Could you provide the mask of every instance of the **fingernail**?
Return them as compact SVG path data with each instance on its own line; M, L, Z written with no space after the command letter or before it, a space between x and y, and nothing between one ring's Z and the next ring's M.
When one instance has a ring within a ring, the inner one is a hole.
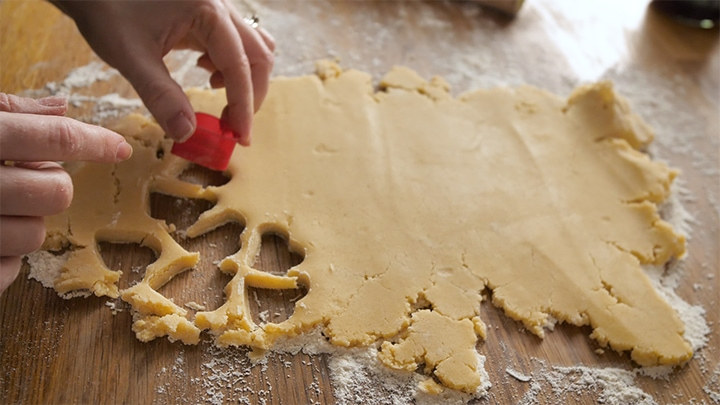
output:
M67 100L65 97L53 96L45 97L36 100L37 103L43 106L48 107L58 107L67 105Z
M122 161L126 160L130 158L133 152L132 146L128 143L124 141L123 140L118 146L116 153L116 161Z
M194 133L194 128L191 120L185 113L181 111L173 117L167 121L167 126L169 133L168 135L172 138L181 142L186 140Z

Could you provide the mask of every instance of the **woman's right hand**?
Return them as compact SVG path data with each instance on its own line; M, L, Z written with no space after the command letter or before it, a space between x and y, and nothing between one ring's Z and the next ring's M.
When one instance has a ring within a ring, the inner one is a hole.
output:
M162 59L172 48L189 48L204 52L198 64L212 73L210 80L211 87L226 87L227 106L222 117L240 145L250 145L253 114L260 106L267 93L274 60L273 52L275 45L273 38L261 28L256 29L247 24L229 0L129 1L103 0L86 1L52 0L58 7L74 19L81 33L99 56L129 80L149 110L169 137L178 141L186 140L196 127L194 111L187 97L178 83L173 80Z

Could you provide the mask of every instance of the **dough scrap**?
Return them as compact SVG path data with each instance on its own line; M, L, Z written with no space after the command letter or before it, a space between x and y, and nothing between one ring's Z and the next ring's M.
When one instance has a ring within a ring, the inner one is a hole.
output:
M557 321L591 326L593 339L618 351L629 351L639 365L682 364L692 356L681 319L654 289L640 265L659 265L684 254L685 239L658 216L657 204L666 198L676 172L638 150L652 141L652 132L606 82L580 87L566 100L534 87L482 89L453 98L445 81L437 77L428 82L408 68L394 68L381 82L382 91L374 92L370 75L322 61L315 76L275 79L262 109L255 118L253 147L235 149L225 185L202 187L177 180L189 163L171 155L160 127L139 116L129 116L115 130L125 135L136 150L130 161L111 166L88 163L72 172L77 194L69 211L48 219L46 249L72 248L71 255L54 286L61 295L79 289L126 300L135 308L134 330L141 341L163 336L196 344L202 329L215 335L217 345L244 345L270 350L277 339L299 335L320 325L333 345L356 346L382 342L379 359L391 368L413 370L421 364L445 386L472 393L481 383L475 346L486 330L479 316L483 290L490 289L493 303L540 337ZM173 226L149 216L150 192L207 200L216 204L186 230L191 238L231 221L244 223L240 251L220 261L219 269L234 276L226 288L226 302L214 311L200 311L190 320L186 311L156 291L178 273L193 267L200 258L172 241ZM159 254L138 285L118 292L119 272L106 268L97 251L97 241L141 243ZM248 287L295 288L300 284L309 288L289 319L280 323L255 324L248 309ZM292 247L304 254L304 261L279 277L253 268L263 234L274 230L287 234ZM219 115L225 99L223 91L190 90L188 94L197 110Z

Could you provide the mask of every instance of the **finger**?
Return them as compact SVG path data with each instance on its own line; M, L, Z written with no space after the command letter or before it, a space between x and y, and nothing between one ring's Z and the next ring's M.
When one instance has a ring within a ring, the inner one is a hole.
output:
M224 87L224 80L222 80L222 74L215 66L207 53L205 53L199 57L196 64L197 66L214 74L215 77L211 76L210 81L211 87L216 88ZM270 52L273 52L275 48L275 43L273 37L266 31L260 27L256 28Z
M0 218L0 256L21 256L32 252L40 248L44 241L46 234L43 217L30 217L10 216L2 215Z
M19 114L0 112L0 160L25 161L71 161L75 160L114 163L128 159L132 153L132 148L121 135L101 127L84 123L70 118L53 116L46 116L31 114Z
M263 28L258 25L257 20L255 24L251 25L247 22L247 19L240 14L237 8L236 9L230 0L223 0L226 6L237 29L240 30L241 27L247 27L251 28L257 32L268 49L270 53L274 52L275 48L275 41L272 35L271 35Z
M230 5L233 22L243 41L243 45L250 63L252 77L254 96L254 108L256 112L259 109L267 93L271 73L274 62L274 57L273 53L275 45L274 40L267 32L258 28L253 28L242 19L237 11Z
M169 137L178 141L184 141L193 134L196 124L195 114L187 97L180 86L171 77L160 55L153 55L148 52L139 51L117 68L131 83L136 90L146 106Z
M249 145L251 128L254 109L253 98L253 86L250 63L244 49L242 40L227 11L221 10L201 14L193 26L195 30L193 34L206 48L209 56L213 63L223 75L226 87L229 115L226 123L233 132L239 143Z
M0 203L3 215L18 216L45 216L57 214L68 208L72 199L73 191L73 185L70 176L61 168L50 165L48 167L35 170L14 166L0 166Z
M6 257L0 257L0 294L2 294L18 276L22 263L22 259L18 256L10 256Z
M274 38L274 37L263 28L261 27L257 27L256 29L262 38L265 44L271 52L274 52L276 45Z
M23 168L33 170L39 170L52 169L65 170L59 163L55 162L20 162L14 162L13 167L19 168Z
M46 115L56 115L61 116L66 114L68 105L67 100L63 97L52 96L39 99L35 99L23 97L19 97L11 94L0 93L0 111L7 112Z
M264 41L256 29L254 29L246 24L242 24L238 27L245 47L250 64L252 77L254 100L254 110L257 111L260 107L267 93L269 85L269 81L274 61L274 57L271 50L266 46Z

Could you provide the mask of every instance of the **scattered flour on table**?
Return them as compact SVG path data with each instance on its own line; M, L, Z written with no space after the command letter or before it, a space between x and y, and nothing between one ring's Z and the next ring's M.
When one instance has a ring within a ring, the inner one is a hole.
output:
M156 397L154 403L175 405L179 403L220 405L225 404L243 404L248 405L277 403L277 399L273 395L273 391L282 388L272 384L268 374L270 360L276 365L274 377L286 379L289 385L298 384L291 377L296 371L294 362L282 357L283 353L269 352L262 356L253 356L249 348L219 348L209 339L200 343L201 347L192 347L187 350L200 350L199 370L190 369L192 362L186 360L186 354L182 349L172 364L159 370L156 376L162 383L155 387ZM320 369L315 368L314 380L303 388L317 397L321 398L320 382L316 379ZM308 404L322 403L310 398ZM280 370L281 375L276 374Z
M115 118L124 116L138 109L144 108L141 99L130 99L124 98L116 93L112 93L98 97L78 95L70 95L68 98L69 102L76 103L93 103L93 114L91 118L91 122L100 124L111 118Z
M143 107L142 101L138 98L125 98L116 93L112 93L99 96L93 96L78 94L77 90L90 88L96 83L109 80L120 75L118 71L101 62L93 61L86 65L74 69L60 82L48 82L44 88L26 91L24 95L31 97L42 97L50 95L66 96L69 106L80 107L86 104L92 105L92 114L87 118L90 122L100 124L111 118L122 117Z
M420 374L394 370L381 364L378 358L377 344L364 348L344 348L330 345L323 336L320 327L295 338L280 341L273 350L294 355L301 351L307 355L328 354L328 363L334 395L338 405L363 404L394 405L411 404L435 405L446 404L465 404L472 400L486 397L491 385L490 379L484 367L485 357L477 353L478 369L482 383L473 394L466 394L459 391L448 389L437 395L426 394L417 389L417 385L428 378Z
M533 373L533 380L529 390L517 404L522 405L532 405L540 403L538 397L541 393L547 396L547 391L551 391L553 400L568 399L590 391L596 393L596 401L601 404L618 405L656 405L657 403L653 398L635 385L634 381L635 373L615 368L592 368L580 366L568 367L553 366L548 369L546 365L542 363L542 369Z
M84 66L73 69L63 81L59 83L51 82L46 85L47 89L56 93L66 93L74 89L88 87L98 81L105 81L119 74L117 70L109 68L103 62L91 62Z
M105 306L108 307L113 315L117 315L119 313L124 311L123 305L123 301L119 300L110 300L105 302Z
M703 389L704 391L715 404L720 404L720 363L718 363L715 368L714 372L707 382Z
M704 347L708 342L708 336L711 330L705 319L705 309L700 305L691 305L676 294L675 289L682 283L685 273L683 266L685 262L681 259L672 262L665 266L644 266L644 270L658 292L676 311L685 324L684 336L695 352ZM682 181L676 181L668 199L659 207L662 218L680 232L685 235L688 241L692 238L692 225L698 222L685 207L687 198L691 198L688 190L683 186Z

